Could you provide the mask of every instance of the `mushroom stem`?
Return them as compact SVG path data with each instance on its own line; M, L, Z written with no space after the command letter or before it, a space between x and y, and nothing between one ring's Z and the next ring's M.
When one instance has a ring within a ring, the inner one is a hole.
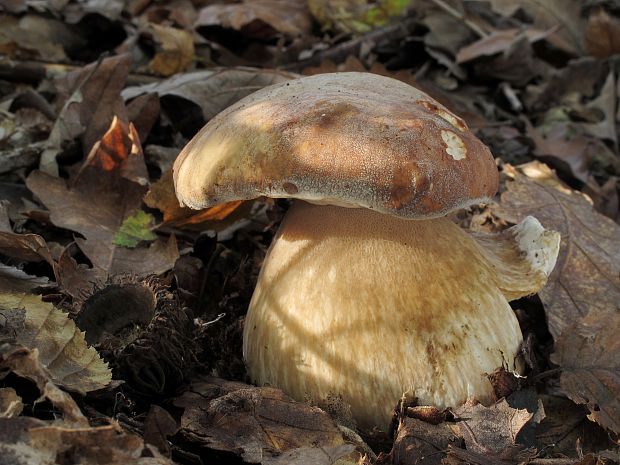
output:
M297 201L287 214L266 257L250 306L245 325L243 351L250 375L256 383L277 385L294 398L320 400L331 394L341 395L350 406L359 426L387 428L393 408L404 392L409 392L422 403L439 407L456 406L472 396L485 403L493 400L492 387L485 375L502 366L518 371L516 357L522 338L518 322L496 278L496 269L501 263L503 273L511 273L515 286L533 292L543 285L538 274L524 272L526 255L514 252L514 234L501 236L489 261L484 249L469 234L447 219L405 220L369 210L315 205ZM510 248L511 253L502 253L502 247ZM493 243L485 236L481 242ZM537 277L535 283L529 283L533 275ZM516 262L503 264L502 259Z

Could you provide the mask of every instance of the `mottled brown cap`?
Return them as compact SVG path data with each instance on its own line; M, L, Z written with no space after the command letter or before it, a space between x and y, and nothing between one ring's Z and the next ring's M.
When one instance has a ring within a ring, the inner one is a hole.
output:
M213 118L185 147L174 164L174 177L177 195L180 202L193 208L203 208L234 200L255 198L260 196L300 198L311 202L353 207L363 207L406 218L425 218L443 215L453 210L486 200L495 194L498 184L498 172L489 149L471 133L464 122L426 94L400 81L374 74L350 72L316 75L266 87L237 102Z

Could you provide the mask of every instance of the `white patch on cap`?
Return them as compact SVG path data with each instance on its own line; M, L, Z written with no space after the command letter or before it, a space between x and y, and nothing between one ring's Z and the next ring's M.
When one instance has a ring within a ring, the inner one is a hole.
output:
M447 146L445 151L456 160L460 160L466 158L467 150L464 143L460 137L455 133L451 131L447 130L441 130L441 136L444 142Z

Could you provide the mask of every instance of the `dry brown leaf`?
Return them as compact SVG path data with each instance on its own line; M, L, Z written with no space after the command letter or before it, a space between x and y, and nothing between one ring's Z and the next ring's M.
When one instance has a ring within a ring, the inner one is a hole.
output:
M68 28L66 24L58 20L37 15L26 15L20 18L12 17L7 15L0 17L0 52L14 58L47 60L55 63L66 62L67 58L63 46L67 48L73 48L84 46L84 40Z
M240 31L254 38L271 38L280 33L292 37L310 34L312 24L310 15L305 0L244 0L238 4L216 4L208 6L202 9L195 24L196 27L213 26L219 26Z
M148 65L149 69L156 74L167 76L186 71L191 67L194 57L194 43L192 34L184 30L156 24L149 24L145 32L153 37L154 41L157 45L155 55Z
M589 418L616 433L620 433L620 340L618 336L620 331L620 315L616 306L610 306L605 313L595 311L575 321L572 325L568 326L556 340L555 350L551 360L560 366L562 372L560 380L562 389L570 399L579 404L585 404L590 411Z
M597 123L584 124L580 125L586 130L586 132L596 138L606 139L614 142L616 147L618 143L618 136L615 118L616 112L616 104L618 97L616 90L616 80L613 70L608 75L600 92L599 96L588 103L587 107L598 111L602 116L601 121Z
M67 315L48 303L42 302L39 296L2 293L0 297L0 307L5 315L25 310L25 317L24 326L15 332L13 341L28 348L38 350L38 360L49 373L51 381L68 389L82 393L103 388L109 384L112 378L111 371L94 348L87 346L84 335Z
M31 262L47 261L54 268L54 262L45 240L40 236L36 234L19 234L8 232L0 231L0 253L16 259Z
M127 126L115 117L109 130L95 146L77 174L69 182L40 172L34 172L27 178L27 186L43 203L50 211L51 221L57 226L79 232L86 239L75 239L80 248L91 261L99 276L103 276L107 273L132 272L141 275L164 272L172 267L178 255L175 238L171 238L166 242L156 241L148 248L125 249L114 245L113 239L125 219L139 208L148 183L148 176L137 133L131 124Z
M78 463L82 465L173 465L172 461L162 456L154 447L145 445L142 439L136 435L126 433L118 424L90 428L87 424L80 428L71 428L64 424L54 425L28 417L0 419L0 455L2 462L14 465L48 465L58 463Z
M449 444L446 459L441 463L444 465L516 465L527 464L538 455L536 449L525 449L520 446L512 446L500 452L483 453L462 449Z
M56 155L62 151L64 145L81 136L82 146L84 153L88 153L96 142L101 138L108 129L115 115L126 121L126 111L120 93L125 85L125 81L130 69L131 59L130 55L120 55L104 59L100 62L91 64L79 70L69 73L56 83L59 93L58 101L63 105L47 142L47 147L41 158L40 169L53 175L58 175L58 168L55 161Z
M411 464L426 465L440 465L445 457L445 453L449 444L457 442L458 438L446 422L435 425L413 418L404 418L399 424L392 448L389 454L379 458L377 465L407 465Z
M547 37L552 31L540 31L532 28L524 30L518 29L509 29L494 31L487 36L476 41L460 49L456 56L456 62L460 64L485 56L490 56L504 52L522 37L525 37L530 43L534 43Z
M547 166L538 161L515 167L506 164L503 172L507 175L506 190L502 195L500 203L492 208L492 212L501 219L516 224L528 215L533 215L547 228L561 232L562 240L558 260L547 284L539 293L545 308L550 332L556 340L564 330L585 315L605 314L616 308L620 299L620 227L610 219L595 212L589 199L582 194L563 185Z
M603 58L620 53L620 19L614 16L610 16L601 6L592 10L589 15L585 34L585 41L589 53L595 56Z
M185 409L181 419L182 434L198 442L200 446L221 451L231 452L241 456L244 462L272 465L299 464L330 465L340 458L353 453L355 447L345 442L340 431L331 418L321 410L303 403L294 402L277 389L268 387L261 388L214 378L207 378L192 384L189 390L174 401L174 405Z
M136 87L126 88L123 92L124 99L131 99L143 94L152 92L157 94L161 97L174 96L183 98L200 106L205 121L209 120L221 111L244 97L266 86L279 83L297 77L295 74L283 71L248 68L224 68L216 70L205 70L181 74L160 82Z
M559 26L559 30L552 35L557 38L554 44L577 55L583 54L585 49L583 41L585 22L581 15L582 0L522 0L518 2L511 0L490 0L493 9L506 16L510 16L520 8L525 11L539 29L548 29Z
M31 350L27 348L9 343L0 345L0 379L12 372L21 377L29 379L35 383L40 392L42 397L47 398L55 407L59 409L63 416L63 423L70 427L83 427L88 426L88 422L71 396L59 388L50 380L50 376L46 369L39 362L37 349Z
M510 407L506 399L488 407L470 400L453 411L461 435L464 439L467 449L481 454L492 453L498 453L517 444L517 437L520 432L532 418L534 414L525 409L517 409Z
M29 275L23 271L17 268L1 264L0 265L0 292L17 292L28 293L34 289L42 287L49 284L49 279L45 277L40 277Z
M145 203L150 207L159 209L163 214L163 218L164 224L180 227L190 225L199 225L207 221L222 220L235 211L242 201L235 201L213 207L200 211L196 211L186 207L181 207L175 193L172 177L172 170L170 169L164 173L160 179L151 186L144 199Z
M10 418L19 416L23 410L24 405L23 405L21 397L17 395L16 391L13 388L8 387L4 388L0 388L0 418Z

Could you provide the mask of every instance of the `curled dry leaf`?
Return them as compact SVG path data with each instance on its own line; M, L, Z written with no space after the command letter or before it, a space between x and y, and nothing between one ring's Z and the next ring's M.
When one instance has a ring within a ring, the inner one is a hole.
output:
M35 289L49 284L49 279L45 277L32 276L17 268L1 264L0 265L0 292L20 292L27 293Z
M528 29L524 30L518 29L506 29L495 31L481 39L460 49L456 56L456 62L459 64L473 60L480 57L490 56L504 52L508 50L519 40L524 37L531 43L541 40L548 36L553 31L542 31L534 29Z
M8 373L12 372L22 377L29 379L35 383L41 394L41 396L47 399L62 413L63 419L62 423L69 427L83 427L88 425L88 422L71 396L56 386L50 379L49 373L42 365L39 360L39 353L37 349L31 350L22 346L9 343L0 344L0 373L2 377Z
M216 4L205 7L200 11L198 19L195 24L196 27L207 26L218 26L243 32L252 37L269 39L280 33L292 37L310 34L312 24L308 9L304 0L244 0L240 4Z
M122 94L125 99L131 99L146 93L157 93L160 97L173 96L182 98L200 106L205 121L209 120L224 109L246 96L266 86L278 83L295 78L297 75L288 72L275 70L266 70L241 67L237 68L225 68L214 70L205 70L181 74L160 82L141 86L126 88Z
M45 240L40 236L36 234L17 234L12 232L0 231L0 253L16 259L31 262L35 262L46 261L54 268L54 262L52 258L51 252L48 247Z
M209 208L198 212L187 207L181 207L175 193L172 177L172 170L168 169L158 181L152 184L144 199L145 203L150 207L159 209L163 214L163 218L164 224L180 227L194 225L198 226L209 221L214 221L223 220L236 210L238 206L242 204L242 201L235 201Z
M536 216L545 227L561 232L562 239L557 264L546 286L538 293L545 307L550 332L556 340L564 330L585 315L606 314L615 309L620 301L620 227L610 219L597 213L586 196L563 185L549 167L539 162L532 162L518 167L505 165L504 172L507 177L505 190L498 205L492 207L493 215L511 223L517 223L529 215Z
M0 307L4 316L25 311L25 318L23 327L18 328L11 339L15 342L29 348L38 350L38 360L49 374L51 381L68 389L83 393L103 388L110 383L112 376L107 364L102 360L95 349L87 345L84 336L67 314L57 309L51 304L42 302L39 296L11 294L3 293L0 297Z
M155 73L166 77L181 72L187 71L190 67L193 61L194 55L194 44L192 34L184 30L156 24L149 24L147 31L153 38L157 45L157 49L155 55L148 65L149 69Z
M23 410L24 405L23 405L21 397L17 395L16 391L13 388L7 387L5 388L0 388L0 418L10 418L15 417L20 415Z
M58 175L58 168L56 162L56 155L62 151L64 145L81 136L83 150L87 153L91 148L104 134L109 127L115 115L120 115L122 120L126 120L124 104L120 96L121 92L130 69L131 59L130 55L120 55L104 59L100 62L94 63L69 73L56 83L59 91L59 101L64 103L47 141L47 147L41 158L40 169L47 173L54 175Z
M620 329L620 314L615 307L609 307L607 312L593 312L576 321L563 332L556 342L556 348L551 360L560 366L562 372L560 380L562 388L569 398L579 404L585 404L590 411L588 418L620 435L620 339L617 334Z
M27 186L43 203L50 211L51 221L57 226L78 232L86 238L75 239L80 248L99 271L99 275L133 272L140 275L164 272L172 267L178 256L176 241L172 236L167 242L155 241L149 248L141 247L130 249L114 246L114 235L120 230L124 220L139 209L148 183L148 176L138 136L133 126L125 124L115 117L109 130L93 148L77 175L70 179L68 185L65 180L35 171L27 178Z
M118 424L90 428L87 424L80 428L68 428L66 424L53 425L27 416L13 419L0 419L0 455L2 462L14 465L47 465L57 463L78 463L82 465L123 465L127 464L144 465L173 465L172 461L164 457L153 447L145 444L140 437L124 432Z
M267 387L261 388L214 378L206 378L202 381L195 382L188 391L174 401L175 406L185 409L181 422L181 434L198 442L199 446L240 455L244 462L274 465L299 464L330 465L340 458L354 453L354 446L346 443L340 430L326 413L315 407L293 401L278 389Z

